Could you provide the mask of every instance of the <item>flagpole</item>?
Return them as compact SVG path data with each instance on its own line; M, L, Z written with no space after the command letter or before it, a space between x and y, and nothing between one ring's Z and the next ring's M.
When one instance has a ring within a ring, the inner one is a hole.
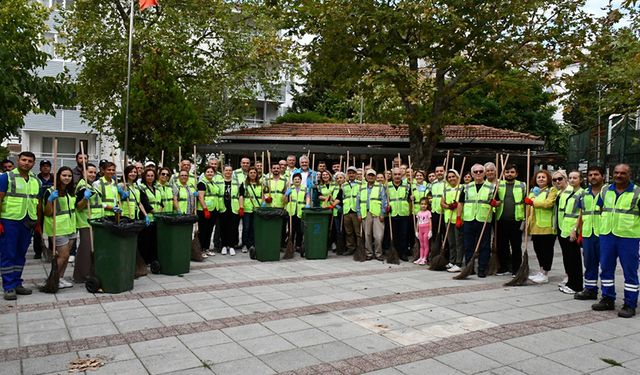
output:
M124 159L125 165L129 163L127 161L128 139L128 128L129 112L130 92L131 70L132 49L132 45L134 28L134 22L135 0L131 0L130 17L129 33L128 56L127 78L126 93L125 118L124 141Z

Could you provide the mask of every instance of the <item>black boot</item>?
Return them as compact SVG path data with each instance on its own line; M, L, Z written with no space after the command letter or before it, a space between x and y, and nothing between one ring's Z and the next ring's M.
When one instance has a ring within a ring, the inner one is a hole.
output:
M574 299L579 300L597 300L598 293L597 290L589 289L585 289L579 292L578 292L574 295Z
M612 298L603 297L599 302L592 305L592 310L597 311L601 311L614 310L615 308L615 302Z
M622 318L630 318L636 315L636 309L628 306L629 305L624 304L620 311L618 312L618 316Z

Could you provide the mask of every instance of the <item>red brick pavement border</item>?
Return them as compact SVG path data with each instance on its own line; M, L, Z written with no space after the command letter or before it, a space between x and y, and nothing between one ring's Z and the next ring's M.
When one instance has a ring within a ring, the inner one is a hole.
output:
M81 350L95 349L127 343L128 344L150 340L154 338L160 338L240 326L244 325L324 313L422 298L438 296L473 292L503 288L502 282L498 283L470 285L453 287L445 287L365 298L349 301L344 301L264 312L255 313L233 317L214 319L201 322L180 324L157 328L153 328L103 336L86 338L47 344L42 344L11 348L0 350L0 362L28 358L33 358Z
M333 273L309 276L299 276L273 279L253 280L231 283L215 284L173 289L164 289L152 291L136 292L124 294L104 295L95 295L92 297L44 303L24 304L11 303L0 306L0 314L20 312L38 311L61 308L111 302L133 300L144 298L149 298L180 295L189 293L208 292L233 288L243 288L257 286L273 285L334 279L343 277L362 276L374 275L391 272L405 272L420 271L421 269L413 267L390 267L368 270Z

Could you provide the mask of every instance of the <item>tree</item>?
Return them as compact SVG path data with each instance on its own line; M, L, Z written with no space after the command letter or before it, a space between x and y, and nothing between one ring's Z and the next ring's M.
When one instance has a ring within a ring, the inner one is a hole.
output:
M151 140L154 146L146 149L131 146L131 156L140 159L148 158L159 159L161 150L171 157L177 155L179 145L188 150L195 143L212 142L221 131L231 125L238 124L254 110L253 104L259 87L272 97L280 88L281 79L296 63L294 44L281 34L277 12L261 1L183 0L161 0L160 5L141 12L136 8L132 66L132 77L129 127L131 140ZM123 143L124 118L123 113L126 84L129 13L129 1L121 0L100 1L76 0L73 10L64 12L60 29L67 37L66 57L82 62L82 69L77 77L78 96L82 109L82 117L100 133L115 135L119 143Z
M552 72L574 61L589 30L590 22L582 10L583 1L563 0L506 1L502 0L487 2L464 0L402 0L394 1L348 0L330 0L319 2L308 0L289 0L288 4L294 32L314 36L307 50L310 63L323 68L325 77L336 77L347 87L358 87L363 92L381 82L395 91L389 96L398 98L402 104L404 122L409 125L411 154L418 167L428 168L434 148L442 135L443 126L451 119L455 101L469 90L487 81L492 74L514 68L524 68L547 80Z
M24 123L24 116L30 112L55 114L54 103L61 104L69 104L70 99L66 74L61 74L55 77L43 77L38 74L38 70L46 65L49 55L40 49L41 45L46 44L44 33L48 30L45 22L49 13L41 4L32 1L16 0L3 0L0 4L0 138L5 139L13 135L17 136Z

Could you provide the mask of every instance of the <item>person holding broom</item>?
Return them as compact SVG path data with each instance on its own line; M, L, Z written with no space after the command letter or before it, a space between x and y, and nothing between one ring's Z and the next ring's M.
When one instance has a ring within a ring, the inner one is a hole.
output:
M446 176L446 183L443 198L440 203L443 209L444 222L448 229L446 234L446 238L449 248L449 263L447 266L447 272L456 273L461 271L464 258L463 228L459 228L456 224L459 218L457 214L457 209L459 204L462 187L460 183L460 176L457 170L453 169L448 169Z
M460 196L460 202L458 206L458 215L463 217L456 219L456 227L459 229L463 227L464 239L465 259L468 264L471 260L477 243L480 239L478 267L478 277L485 278L488 267L491 249L491 236L486 233L482 233L483 230L491 230L486 228L485 221L490 224L492 220L491 210L499 205L499 201L493 197L496 186L485 180L485 173L484 166L480 164L476 164L470 169L473 175L474 181L464 186L464 188ZM461 222L464 221L464 227Z
M403 174L401 168L392 168L392 181L387 187L387 192L389 201L392 230L395 236L393 237L395 248L397 249L399 258L406 262L410 254L409 244L407 236L409 232L409 224L411 223L410 202L410 185L403 183Z
M78 180L76 187L76 227L79 233L79 245L77 251L77 258L74 266L73 283L84 283L89 275L92 262L91 247L91 230L88 218L95 219L102 217L102 207L98 201L97 193L95 194L91 187L97 175L97 167L89 162L82 171L86 176ZM91 215L88 214L91 209Z
M497 271L496 275L501 276L511 274L515 275L518 271L520 267L522 259L522 241L523 221L525 218L525 207L524 200L527 195L526 183L517 180L518 173L515 164L510 164L504 167L504 180L499 182L498 197L502 204L497 207L495 217L497 221L497 230L500 235L496 237L497 245L497 250L500 268Z
M366 260L377 259L382 261L382 243L384 234L385 222L385 215L387 204L387 199L385 189L383 185L375 181L376 175L376 171L369 168L366 172L366 184L361 185L359 194L356 200L356 209L358 221L363 227L366 255Z
M357 198L360 192L360 182L356 181L357 168L353 166L347 167L347 181L342 185L343 197L343 215L346 247L346 254L344 255L349 256L353 255L358 244L362 241L361 230L357 212L356 203Z
M43 211L44 215L44 233L48 236L53 252L53 244L55 240L55 249L57 253L56 262L59 277L58 288L60 289L73 287L73 284L63 278L68 262L71 249L77 238L76 229L76 201L75 190L73 180L73 174L71 168L64 166L58 170L56 178L56 185L45 192L43 199L46 203ZM54 219L54 205L56 206ZM55 231L53 230L55 221Z
M310 208L311 198L307 190L303 184L302 186L302 177L300 173L294 173L292 176L292 186L286 191L285 195L288 200L287 209L290 219L291 228L289 230L289 234L292 243L295 238L295 251L299 252L304 258L304 251L302 248L303 238L302 215L302 208Z
M32 291L22 285L22 274L26 258L26 253L31 241L33 223L37 222L38 197L40 189L40 181L31 171L35 163L35 155L31 152L26 151L19 154L17 160L18 167L0 175L0 271L2 278L5 300L16 300L18 295L30 295ZM34 230L41 230L37 226Z

